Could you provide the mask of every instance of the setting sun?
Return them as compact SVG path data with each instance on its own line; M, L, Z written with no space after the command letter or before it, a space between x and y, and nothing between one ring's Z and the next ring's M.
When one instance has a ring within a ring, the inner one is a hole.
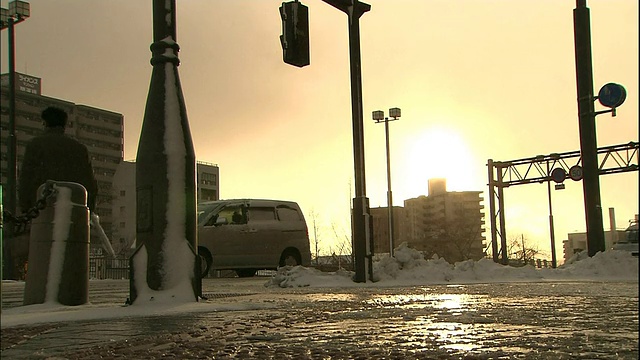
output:
M402 165L398 170L400 177L397 190L414 196L421 195L427 195L427 181L431 178L446 178L448 189L454 191L474 190L475 183L472 178L473 157L469 148L458 132L451 128L440 126L435 126L426 129L408 138L405 143L404 154Z

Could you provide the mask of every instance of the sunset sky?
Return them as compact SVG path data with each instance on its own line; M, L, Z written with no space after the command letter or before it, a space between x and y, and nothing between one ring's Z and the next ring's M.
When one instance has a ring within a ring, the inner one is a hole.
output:
M449 191L484 191L488 242L490 238L486 160L502 161L580 149L578 132L573 30L574 0L370 0L371 10L360 19L367 196L372 207L386 206L386 171L384 126L371 120L371 111L401 107L402 118L390 124L391 158L394 205L403 205L403 200L427 194L427 179L446 176ZM299 202L312 228L312 212L316 214L323 253L335 248L333 226L343 238L349 231L349 203L353 193L353 161L347 16L320 0L305 0L310 16L311 65L300 69L283 63L279 39L281 22L278 10L281 0L178 0L177 41L181 48L179 69L197 160L219 164L221 198L280 198ZM17 57L16 71L42 78L42 94L117 112L125 115L125 160L135 159L151 72L152 1L110 0L31 0L31 18L16 26ZM618 110L618 117L597 116L598 147L638 141L638 2L634 0L588 0L591 11L594 90L609 82L621 83L627 90L627 100ZM505 200L508 238L523 235L549 254L547 185L533 184L505 189ZM638 210L638 172L602 176L600 181L605 230L609 230L608 208L615 208L618 228L624 228ZM552 193L558 257L562 258L562 242L569 232L585 231L582 183L569 181L564 190ZM2 31L1 72L7 72L7 31Z

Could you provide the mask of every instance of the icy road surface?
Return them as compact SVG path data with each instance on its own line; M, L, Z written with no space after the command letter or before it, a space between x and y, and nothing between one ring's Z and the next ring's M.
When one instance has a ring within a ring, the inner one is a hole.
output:
M459 358L484 359L638 359L638 282L558 282L473 284L469 285L439 285L381 288L281 288L265 287L266 278L247 279L205 279L203 292L211 294L209 302L230 305L229 310L194 313L180 313L167 316L109 319L21 326L2 329L2 358L44 359L50 357L69 359L126 358L145 359L169 358L184 359L438 359ZM128 295L128 281L91 281L91 294L104 294L114 306ZM4 309L19 292L19 285L4 285L4 291L13 286L18 290L3 292ZM92 303L101 302L92 295Z

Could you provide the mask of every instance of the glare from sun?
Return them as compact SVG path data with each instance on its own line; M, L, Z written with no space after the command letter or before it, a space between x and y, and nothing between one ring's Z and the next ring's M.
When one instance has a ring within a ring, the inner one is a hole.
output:
M412 196L427 195L427 187L428 179L437 178L447 178L447 191L464 191L473 190L474 183L471 177L473 156L467 145L458 132L453 129L445 127L429 127L408 139L405 143L402 168L398 169L400 177L397 190Z

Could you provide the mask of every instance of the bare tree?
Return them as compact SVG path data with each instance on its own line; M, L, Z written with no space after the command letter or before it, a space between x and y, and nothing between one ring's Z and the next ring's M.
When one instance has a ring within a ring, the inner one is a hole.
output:
M315 257L316 265L318 265L319 251L320 231L318 223L318 215L314 208L310 211L310 215L312 222L312 227L313 235L315 246Z
M349 269L353 269L353 262L352 245L351 236L346 232L342 229L338 229L335 223L330 224L336 240L336 245L335 252L332 246L329 247L329 251L332 255L333 259L332 261L341 267Z
M510 259L514 260L518 263L524 265L528 264L535 260L536 257L543 254L540 250L536 245L532 245L524 236L522 233L519 237L513 238L509 240L508 246L507 253Z
M427 258L431 257L436 254L451 263L471 259L478 260L484 257L484 250L481 243L482 235L482 225L481 221L478 217L461 207L454 210L453 215L448 218L444 216L429 219L427 222L427 229L422 235L422 241L425 245L423 250Z

